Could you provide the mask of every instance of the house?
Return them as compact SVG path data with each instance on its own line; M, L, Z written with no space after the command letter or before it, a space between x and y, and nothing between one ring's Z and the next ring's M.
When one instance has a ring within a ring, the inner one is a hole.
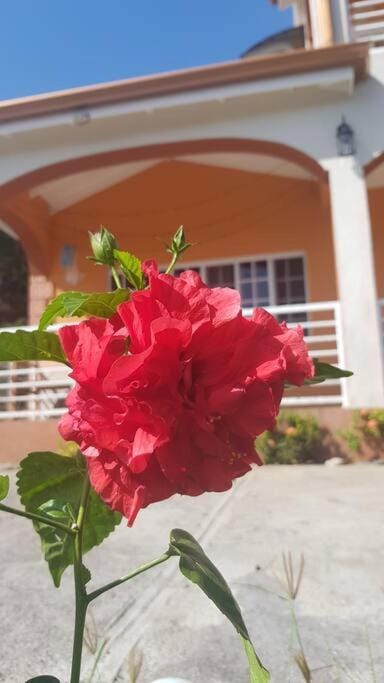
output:
M293 7L295 27L249 48L237 61L0 102L0 227L22 245L28 265L28 323L35 324L49 299L64 289L103 290L112 287L105 271L85 259L89 251L87 232L103 224L116 234L122 247L164 263L163 243L182 222L194 247L186 255L183 267L197 268L208 283L239 288L245 310L261 304L291 323L301 321L313 356L353 369L353 379L286 395L289 405L341 406L348 408L384 406L384 378L381 316L384 297L384 3L371 0L274 0L278 7ZM0 418L40 418L60 414L68 380L53 369L37 368L2 369L4 388L20 386L12 400L3 388Z

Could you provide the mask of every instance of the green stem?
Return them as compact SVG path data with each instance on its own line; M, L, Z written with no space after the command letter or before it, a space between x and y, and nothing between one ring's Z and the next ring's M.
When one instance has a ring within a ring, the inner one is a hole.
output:
M88 477L84 481L76 523L77 532L73 540L74 562L75 598L76 602L75 623L72 663L70 683L80 683L81 663L85 622L88 603L84 577L82 557L83 543L83 534L86 511L90 487Z
M112 266L111 269L112 276L116 285L116 286L118 289L122 289L123 288L121 283L120 278L116 269L115 266Z
M62 523L58 522L47 516L21 510L16 509L2 504L0 504L0 511L3 511L41 523L46 524L52 527L57 528L68 533L69 534L76 535L77 531L69 527Z
M165 274L171 274L178 260L179 256L179 254L178 253L174 253L172 257L172 259L168 267L165 272Z
M87 596L88 603L89 603L107 591L123 583L148 570L166 561L172 556L167 553L165 553L158 558L139 567L127 575L121 578L109 583L94 591Z

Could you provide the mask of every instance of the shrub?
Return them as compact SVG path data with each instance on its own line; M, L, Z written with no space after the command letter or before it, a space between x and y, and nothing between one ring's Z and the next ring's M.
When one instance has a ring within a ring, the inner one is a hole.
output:
M355 453L361 453L368 450L370 455L377 458L383 457L384 447L384 409L363 409L354 413L351 427L350 428L340 432L340 436L345 442L349 450Z
M303 416L299 414L289 413L281 413L278 419L275 429L265 433L256 440L256 447L263 457L266 464L290 464L310 462L316 462L316 453L321 443L321 431L316 419L312 416Z

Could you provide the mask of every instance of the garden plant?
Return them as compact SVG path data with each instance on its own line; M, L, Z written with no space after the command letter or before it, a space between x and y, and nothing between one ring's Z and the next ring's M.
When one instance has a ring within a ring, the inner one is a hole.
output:
M349 451L353 457L365 455L369 459L383 459L384 431L384 410L380 409L363 409L354 412L352 419L352 425L347 429L341 431L340 435L346 444Z
M255 309L251 319L242 316L239 293L231 289L206 287L196 272L184 271L177 278L171 274L178 259L189 246L180 227L168 247L171 265L161 274L154 261L142 262L130 253L120 250L113 235L104 228L90 236L94 264L111 269L116 290L96 293L66 292L56 297L45 310L36 331L0 332L0 361L52 361L66 364L75 383L67 398L68 411L58 423L61 436L79 447L64 453L32 452L22 461L16 478L21 507L17 509L6 504L10 478L0 476L0 512L18 515L32 521L55 586L59 587L64 569L73 566L75 615L70 683L80 682L85 621L88 607L103 594L175 557L184 576L198 586L233 624L244 645L251 683L266 683L271 677L255 651L238 605L222 575L187 530L173 529L163 554L122 577L95 588L83 556L112 533L123 517L131 527L144 507L178 494L193 496L228 490L236 479L263 462L254 448L255 437L274 428L285 386L316 382L351 374L309 358L301 328L288 328L263 309ZM54 331L47 329L57 318L77 318ZM53 673L41 674L29 681L58 681Z
M295 413L287 413L283 411L280 414L276 422L274 429L264 432L257 440L256 446L263 457L263 461L267 464L295 464L315 461L316 450L321 443L321 430L317 421L312 415L305 416Z

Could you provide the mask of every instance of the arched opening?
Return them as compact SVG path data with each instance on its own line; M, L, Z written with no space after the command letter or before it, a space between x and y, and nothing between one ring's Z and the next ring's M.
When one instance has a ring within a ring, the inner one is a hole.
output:
M188 256L188 265L199 269L209 284L227 283L241 290L244 307L290 305L337 298L329 208L325 199L327 192L327 173L316 160L296 148L266 140L231 138L213 138L179 141L120 149L62 161L35 170L17 178L0 187L0 212L19 198L27 198L39 220L44 207L43 225L31 223L31 213L24 204L24 220L15 229L21 237L31 263L53 283L53 293L69 288L104 289L109 285L101 269L96 272L85 258L89 250L87 232L104 223L116 234L122 247L136 252L142 258L154 257L162 264L166 259L162 245L180 224L184 224L188 237L196 246ZM321 259L312 236L313 230L322 235ZM40 296L36 305L43 305L44 297Z
M28 317L28 283L29 271L26 256L22 245L16 235L8 228L0 223L0 326L3 327L13 325L26 325Z

